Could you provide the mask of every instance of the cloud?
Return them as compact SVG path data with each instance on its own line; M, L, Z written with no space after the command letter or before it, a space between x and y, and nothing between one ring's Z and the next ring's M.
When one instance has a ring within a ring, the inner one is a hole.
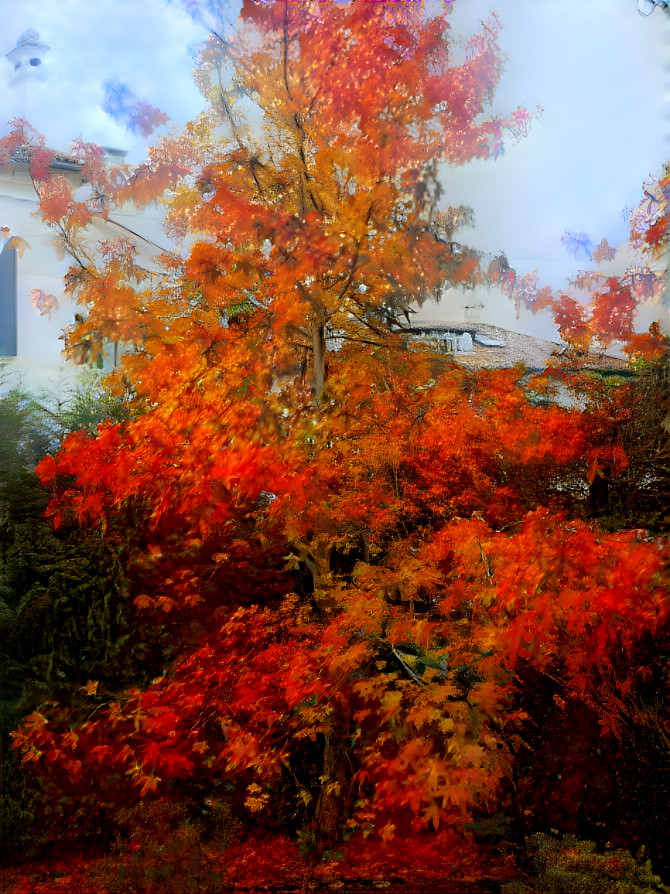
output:
M167 0L182 8L190 17L207 31L225 38L234 27L241 8L241 0Z
M13 48L17 37L29 27L35 28L50 49L43 57L42 80L26 78L19 84L12 83L12 70L9 62L0 58L0 125L16 115L25 115L55 148L65 149L73 137L81 134L85 140L128 149L131 161L144 158L147 140L139 131L133 136L123 120L116 121L104 111L105 84L118 81L128 84L130 89L150 106L161 109L175 121L183 122L194 116L202 106L202 99L191 79L192 57L188 46L205 38L204 29L176 4L167 5L161 0L97 0L65 0L61 3L45 3L41 0L22 0L22 4L10 4L3 14L3 33L8 44L2 54Z
M655 13L656 21L638 16L634 2L613 3L609 0L545 0L541 3L513 0L499 7L502 27L499 44L509 57L492 109L505 113L522 103L531 111L539 102L544 113L524 141L508 147L504 157L495 163L475 163L445 175L445 202L471 204L477 216L477 230L467 234L470 241L491 251L503 248L520 274L538 268L543 282L560 289L577 270L576 259L568 261L561 247L561 235L567 228L592 234L596 242L605 237L614 246L628 237L627 222L620 217L622 206L636 207L641 197L642 184L649 173L657 171L668 155L668 128L664 98L665 68L670 30L670 16ZM455 4L450 20L452 31L470 33L478 28L492 6L490 0L462 0Z
M143 99L138 99L132 91L124 84L117 79L105 82L104 87L105 92L102 106L104 111L117 121L121 122L132 132L147 138L157 129L169 120L166 114Z
M561 238L561 243L568 253L577 259L581 259L590 260L592 252L593 245L592 241L586 232L578 232L566 230Z

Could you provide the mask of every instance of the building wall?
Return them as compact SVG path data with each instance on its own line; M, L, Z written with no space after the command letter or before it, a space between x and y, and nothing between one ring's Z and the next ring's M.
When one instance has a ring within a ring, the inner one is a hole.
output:
M56 235L43 224L38 213L38 202L27 164L17 164L0 168L0 225L9 227L11 236L22 237L28 244L21 258L11 251L16 267L16 344L12 342L11 296L5 295L2 316L3 341L0 350L0 392L19 386L32 391L61 391L79 378L82 369L62 359L63 341L61 337L64 329L73 322L77 306L63 291L63 278L69 266L69 259L59 257ZM95 218L89 230L89 237L93 243L128 234L124 226L141 235L135 239L144 265L150 266L152 257L158 252L158 246L169 247L162 232L160 208L154 207L138 213L130 207L112 209L109 221ZM30 303L30 291L40 289L57 297L58 305L50 314L41 315ZM82 184L78 172L59 169L76 187ZM9 263L0 261L0 272Z
M465 290L458 288L445 288L437 300L427 300L417 311L413 319L422 320L457 321L463 323L475 323L480 321L509 330L552 341L561 340L549 310L533 313L525 308L520 308L518 317L513 304L497 286L487 287L483 285L473 290ZM663 332L670 335L670 245L664 257L650 263L651 270L666 272L666 286L664 294L659 300L638 303L635 321L636 332L646 332L652 322L658 322ZM647 261L627 243L618 246L615 258L611 261L602 263L598 269L603 275L615 277L623 276L628 269L643 266Z

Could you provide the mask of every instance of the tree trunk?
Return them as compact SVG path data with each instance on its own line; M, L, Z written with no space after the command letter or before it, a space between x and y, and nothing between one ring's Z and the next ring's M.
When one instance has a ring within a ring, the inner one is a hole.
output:
M319 407L322 390L323 391L325 380L326 343L325 336L325 326L321 323L315 322L312 326L311 332L312 336L313 360L313 372L312 389L315 405Z
M348 759L345 751L348 737L344 731L331 731L325 738L322 767L321 782L314 818L317 847L321 850L331 846L340 839L342 822L349 788Z
M322 619L329 617L331 613L337 609L337 605L330 595L331 578L330 565L330 558L331 548L328 544L320 543L293 544L293 551L304 564L312 579L312 595L317 612Z
M589 486L589 495L591 511L593 515L600 516L606 513L609 507L609 486L611 478L610 469L606 467L602 472L598 472Z

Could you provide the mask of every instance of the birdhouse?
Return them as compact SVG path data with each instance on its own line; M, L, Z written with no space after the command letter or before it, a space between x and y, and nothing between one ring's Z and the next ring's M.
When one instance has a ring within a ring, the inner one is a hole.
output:
M20 78L38 73L43 63L42 56L49 50L49 46L41 42L39 33L32 29L28 29L17 40L16 47L6 54L6 57L14 67L14 78Z

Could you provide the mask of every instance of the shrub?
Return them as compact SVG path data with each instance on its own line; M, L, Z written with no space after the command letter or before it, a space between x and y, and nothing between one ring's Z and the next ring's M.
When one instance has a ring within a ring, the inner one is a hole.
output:
M603 853L598 853L593 842L579 839L571 835L565 835L559 839L552 838L542 833L536 833L527 840L528 852L536 874L534 889L535 894L655 894L662 880L653 874L650 860L639 864L629 852L621 849L607 850Z

